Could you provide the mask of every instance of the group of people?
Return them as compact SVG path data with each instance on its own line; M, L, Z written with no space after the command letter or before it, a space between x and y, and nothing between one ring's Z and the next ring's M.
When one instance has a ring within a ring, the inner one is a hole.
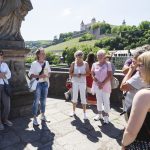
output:
M122 141L122 150L139 150L137 149L146 150L150 149L150 88L150 52L139 51L134 54L131 60L126 62L123 68L124 78L121 83L120 88L123 92L125 96L125 100L123 103L126 121L127 121L127 125L125 128ZM105 124L109 124L110 100L111 86L111 82L113 74L113 68L112 63L108 59L104 50L99 50L97 53L97 62L94 58L94 54L90 53L88 57L92 61L84 61L84 56L83 51L79 50L74 53L75 60L72 63L70 67L69 73L71 78L72 84L72 102L73 106L72 111L70 115L72 118L76 113L76 107L78 99L79 93L83 110L83 119L89 119L86 113L86 109L87 101L86 92L88 88L91 93L96 95L97 107L98 114L94 118L94 120L98 120L103 119ZM49 80L51 70L48 61L45 60L45 53L43 48L39 48L36 52L36 61L33 62L29 71L29 77L38 80L38 84L34 93L33 110L33 125L40 125L37 117L38 108L40 100L41 121L48 121L45 115L45 109L47 94L48 94ZM6 84L11 77L11 73L7 64L3 60L4 53L0 50L0 107L2 107L1 104L3 105L3 111L0 110L0 130L4 130L4 125L11 126L14 124L8 120L8 116L10 111L10 98L5 91L4 85ZM88 78L90 82L86 82Z
M80 93L80 97L83 108L83 118L87 120L86 108L87 100L86 95L87 83L89 84L87 85L92 87L90 87L91 93L92 93L96 95L97 103L97 107L98 113L94 118L95 121L99 120L103 118L104 119L104 123L108 124L109 122L110 101L111 86L112 70L111 64L106 58L106 52L103 50L99 50L97 53L97 62L93 62L93 64L90 64L87 60L87 62L83 60L84 56L83 52L79 50L74 53L75 61L71 63L70 70L70 75L72 79L72 96L73 110L70 115L70 116L74 116L79 93ZM90 79L91 82L87 82ZM86 81L87 77L89 79Z

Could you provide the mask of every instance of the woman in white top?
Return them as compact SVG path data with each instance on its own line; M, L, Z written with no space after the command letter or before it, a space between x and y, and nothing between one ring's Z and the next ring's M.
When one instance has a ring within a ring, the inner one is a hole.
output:
M48 92L49 82L50 73L51 71L48 61L45 61L45 53L43 48L39 48L36 53L37 60L32 63L30 68L29 73L30 78L35 78L39 81L38 82L35 93L34 94L33 111L34 118L33 121L33 125L39 125L36 116L37 118L37 114L39 102L40 101L41 116L41 120L46 121L47 121L45 115L45 110L46 100ZM44 68L42 73L41 74L42 68L42 67Z
M8 119L8 117L10 110L10 98L6 93L4 89L4 82L7 83L8 83L8 79L12 78L11 77L11 73L7 64L3 61L3 57L4 55L3 51L0 50L0 130L4 130L4 126L3 124L6 124L7 126L11 126L13 125L12 122L11 123ZM3 112L1 112L1 104L3 104ZM2 113L2 117L1 115ZM3 119L3 123L2 122Z
M73 61L70 68L70 74L72 77L72 81L73 87L72 85L73 95L72 99L73 107L73 111L70 116L74 116L75 115L75 111L78 97L78 93L80 92L81 103L82 103L84 115L84 119L87 119L86 112L86 103L87 105L86 96L86 76L89 75L89 66L87 62L83 61L83 52L79 50L77 51L76 51L74 55L75 59L74 63Z

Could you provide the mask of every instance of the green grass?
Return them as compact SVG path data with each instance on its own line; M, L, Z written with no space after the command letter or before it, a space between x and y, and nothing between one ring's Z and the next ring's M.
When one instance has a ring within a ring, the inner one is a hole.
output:
M89 41L79 42L79 37L77 38L75 38L65 42L55 45L45 48L47 52L48 51L59 50L63 50L67 47L70 48L76 46L86 45L90 46L94 46L94 45L97 40L93 40Z

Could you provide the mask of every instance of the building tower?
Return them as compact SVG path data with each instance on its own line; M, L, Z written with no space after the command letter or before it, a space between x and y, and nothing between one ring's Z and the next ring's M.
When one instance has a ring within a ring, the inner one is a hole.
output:
M82 21L80 25L80 31L84 31L85 30L85 26L83 20Z
M93 17L91 21L91 25L92 24L96 23L96 19Z
M126 23L125 18L122 23L122 25L126 25Z

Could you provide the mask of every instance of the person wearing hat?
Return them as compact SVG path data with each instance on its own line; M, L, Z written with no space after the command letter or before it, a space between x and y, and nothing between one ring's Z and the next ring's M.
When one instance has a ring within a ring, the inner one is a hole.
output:
M76 61L72 62L70 69L70 75L72 78L72 84L73 98L72 96L73 109L72 113L70 115L72 118L75 114L75 112L78 96L79 91L80 93L81 103L82 103L84 115L83 118L86 119L87 119L86 110L86 106L87 102L86 97L86 76L89 75L89 66L87 62L83 61L83 52L80 50L79 50L74 53L75 60Z
M3 58L4 54L2 50L0 50L0 130L4 130L4 125L11 126L14 124L8 120L8 118L10 110L10 98L6 93L4 89L4 84L7 83L8 83L8 79L12 78L11 77L11 73L10 70L8 66L3 60ZM1 106L2 108L1 104L3 104L3 111L1 112L2 109Z

